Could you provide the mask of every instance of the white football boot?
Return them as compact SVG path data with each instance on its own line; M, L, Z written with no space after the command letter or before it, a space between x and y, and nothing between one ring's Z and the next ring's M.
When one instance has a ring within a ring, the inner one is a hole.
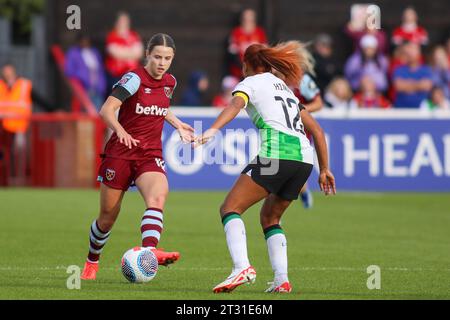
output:
M286 281L279 285L275 285L275 284L276 283L272 282L267 283L270 285L268 289L265 290L266 293L289 293L292 291L292 287L288 281Z
M248 283L246 284L254 283L256 279L256 273L255 269L250 265L248 268L240 270L234 271L226 280L214 287L213 291L214 293L229 292L233 291L237 287L243 284Z

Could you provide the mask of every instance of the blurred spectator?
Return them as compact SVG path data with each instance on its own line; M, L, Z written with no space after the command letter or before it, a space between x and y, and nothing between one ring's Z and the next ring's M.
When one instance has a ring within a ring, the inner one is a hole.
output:
M377 39L378 47L379 52L387 54L388 50L388 42L386 34L382 29L375 29L377 28L369 29L368 26L368 22L367 9L368 5L364 4L353 4L351 10L351 19L347 24L344 29L344 33L352 40L353 46L353 51L357 51L361 49L360 46L361 38L367 34L371 34Z
M300 82L299 88L294 88L293 92L297 98L299 98L301 105L302 103L309 113L318 111L323 108L323 101L321 97L321 92L319 88L310 74L305 73L302 78Z
M318 111L323 108L324 103L321 96L321 91L313 78L314 68L315 62L310 52L306 49L306 45L300 48L298 53L302 58L306 62L302 63L302 67L303 75L298 86L299 87L290 86L289 88L293 91L294 95L298 98L300 102L306 109L310 113ZM271 72L279 78L284 80L285 76L276 70L272 68Z
M132 69L136 68L139 64L140 60L143 56L144 50L141 39L137 32L130 29L130 18L128 14L124 12L120 12L117 17L114 28L113 30L109 32L106 38L106 58L105 65L108 77L108 91L118 81L122 75Z
M364 75L361 80L360 90L353 98L354 103L357 108L390 108L391 104L381 93L377 90L375 82L369 75Z
M432 70L432 78L434 86L440 87L443 91L447 99L450 99L450 66L448 58L444 46L436 46L432 51L430 63Z
M436 110L450 110L450 103L449 99L445 97L444 92L441 87L433 87L428 98L422 101L420 105L420 109L425 110L433 111Z
M345 78L341 77L336 77L338 78L333 79L330 84L326 91L324 98L327 105L333 109L339 111L346 111L354 106L354 101L352 101L352 91L349 82Z
M324 90L329 84L333 78L337 76L340 72L339 68L336 62L333 58L333 45L331 37L327 34L319 34L315 40L314 45L313 53L312 54L315 61L315 71L317 84L320 90Z
M2 67L1 73L2 79L0 79L0 115L7 117L22 117L22 119L3 119L3 129L8 132L14 134L18 134L26 132L29 124L29 119L26 119L31 115L32 109L32 84L30 80L18 76L15 68L12 64L8 63Z
M446 50L449 63L450 66L450 36L447 40L446 45Z
M394 105L398 108L418 108L421 102L426 99L432 87L432 73L429 67L421 64L421 52L419 44L410 42L405 47L407 58L407 65L400 66L394 71L393 78L396 99Z
M233 29L229 37L228 53L229 59L229 74L240 79L242 76L242 61L245 51L251 44L258 43L267 44L267 39L266 34L263 28L257 25L257 13L252 9L247 9L241 12L240 25Z
M66 55L65 68L65 74L69 77L79 80L88 93L88 94L98 111L101 107L105 98L106 88L106 78L102 59L99 51L95 48L91 46L90 38L86 35L80 35L78 38L78 44L70 48L69 49Z
M388 68L388 60L384 55L378 52L378 46L377 39L372 35L368 34L361 38L361 50L354 53L347 61L345 67L345 76L349 81L353 90L355 91L359 90L359 86L361 82L362 77L369 74L375 82L378 91L386 91L388 86L387 74Z
M215 107L227 107L229 104L232 98L232 92L233 90L239 82L239 79L235 77L231 76L227 76L223 78L222 83L222 90L221 94L217 95L213 98L212 105Z
M406 50L405 51L406 44L402 44L396 47L395 47L391 58L388 73L388 78L392 80L394 72L399 66L406 65L407 61L407 57ZM388 96L391 101L395 101L396 100L394 87L391 85L388 90Z
M190 74L188 85L188 88L184 91L180 104L184 106L204 106L205 104L203 100L203 96L209 87L209 81L207 76L205 72L199 71L195 71Z
M396 68L402 65L406 65L407 63L407 54L405 49L406 45L407 44L402 44L398 46L393 50L393 51L389 66L389 77L392 77L392 75Z
M3 118L0 130L0 149L2 159L6 165L3 167L11 169L15 177L25 177L26 156L24 154L26 150L26 142L25 135L28 128L32 111L32 84L30 80L18 76L14 65L8 63L2 66L0 84L0 120ZM1 184L8 184L7 176L10 176L10 172L1 172L2 179Z
M428 44L428 34L426 30L422 27L418 25L418 18L417 13L413 7L407 7L403 12L402 21L402 25L393 30L392 41L394 45L398 45L402 44L406 42L414 42L420 45L424 45Z

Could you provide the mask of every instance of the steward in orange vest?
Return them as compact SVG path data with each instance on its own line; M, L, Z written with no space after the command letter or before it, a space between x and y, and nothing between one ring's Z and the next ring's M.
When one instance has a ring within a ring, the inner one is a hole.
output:
M24 78L20 78L16 77L14 67L10 65L3 66L2 74L3 78L0 81L0 118L3 118L2 122L4 130L11 133L24 133L27 129L29 125L29 117L31 116L32 102L31 94L32 90L32 85L31 81Z

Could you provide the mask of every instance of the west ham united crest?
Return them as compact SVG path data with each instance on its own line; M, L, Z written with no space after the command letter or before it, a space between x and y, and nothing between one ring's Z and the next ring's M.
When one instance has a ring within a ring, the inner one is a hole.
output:
M115 171L111 169L106 169L106 179L109 181L113 180L115 176Z
M164 91L166 96L170 99L172 98L172 93L173 91L171 87L164 87Z

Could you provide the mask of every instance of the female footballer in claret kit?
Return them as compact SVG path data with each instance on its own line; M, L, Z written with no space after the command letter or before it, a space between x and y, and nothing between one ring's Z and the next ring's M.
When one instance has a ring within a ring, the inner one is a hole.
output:
M188 143L193 141L193 128L179 120L169 109L170 101L177 82L175 78L167 72L174 58L175 46L173 39L165 34L156 34L149 40L146 51L147 63L125 74L114 86L111 95L107 98L100 111L101 117L113 133L105 147L98 178L101 183L100 190L100 215L91 225L89 254L81 278L86 280L95 279L98 268L98 261L103 248L110 236L111 230L118 216L124 194L134 181L145 203L146 208L141 222L142 246L150 248L157 258L160 265L167 265L176 261L181 255L177 252L166 252L157 248L163 227L163 209L169 190L165 173L161 138L164 121L168 122L178 131L182 141ZM116 110L120 110L117 119Z
M244 55L243 72L245 79L237 85L233 93L234 96L229 106L223 110L211 127L195 140L197 144L203 144L213 138L217 131L233 119L244 107L255 126L260 130L261 144L258 156L243 171L226 197L220 209L220 213L233 266L231 275L213 289L215 293L228 292L245 283L255 282L257 272L248 260L245 227L241 215L249 208L261 200L265 199L260 212L260 221L264 234L274 275L274 281L265 292L288 293L293 289L288 278L287 241L280 224L281 217L292 201L298 198L299 191L309 178L313 165L313 150L304 132L305 127L313 136L320 168L319 183L321 189L327 195L336 193L334 177L328 167L328 158L326 142L321 128L305 109L289 87L298 87L306 58L300 54L302 43L292 41L272 47L256 44L249 46Z

